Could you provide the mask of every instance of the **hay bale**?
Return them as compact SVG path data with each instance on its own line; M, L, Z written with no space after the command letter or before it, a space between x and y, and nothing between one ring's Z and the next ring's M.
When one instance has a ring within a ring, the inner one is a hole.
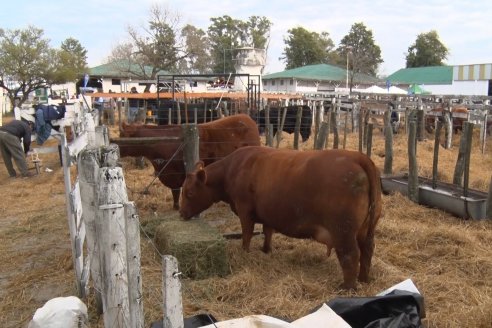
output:
M163 221L156 229L154 238L157 248L161 254L172 255L178 259L179 269L185 277L196 279L204 279L213 276L217 276L224 277L230 273L229 263L226 248L226 241L218 231L199 218L188 221L184 221L178 217L166 217Z

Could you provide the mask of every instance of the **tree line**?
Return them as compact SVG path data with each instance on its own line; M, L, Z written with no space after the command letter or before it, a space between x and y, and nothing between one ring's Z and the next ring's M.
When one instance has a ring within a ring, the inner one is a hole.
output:
M154 80L160 72L179 74L197 74L234 73L234 61L238 48L247 47L262 49L268 52L272 22L265 16L251 16L246 20L239 20L227 15L210 18L210 24L206 30L187 24L182 24L180 14L162 6L154 5L150 7L147 25L138 27L132 26L127 27L128 40L113 47L107 59L107 63L112 63L117 71L141 80ZM27 100L30 93L37 89L67 82L74 82L87 72L87 51L79 41L71 37L62 42L59 48L52 48L42 29L30 25L27 29L7 30L0 28L0 86L6 93L13 105L16 98L22 103ZM383 61L380 48L374 39L372 31L362 22L356 22L336 47L328 31L314 32L299 26L289 29L283 41L285 45L280 61L284 63L286 69L324 63L348 68L350 87L354 82L354 77L360 73L376 77L379 66ZM438 34L434 29L429 32L419 34L406 53L406 67L434 66L445 65L444 61L450 52L439 38Z

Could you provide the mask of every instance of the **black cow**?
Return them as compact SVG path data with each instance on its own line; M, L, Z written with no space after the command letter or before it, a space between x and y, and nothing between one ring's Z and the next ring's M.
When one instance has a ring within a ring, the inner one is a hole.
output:
M157 103L157 109L156 107L158 125L176 124L185 123L195 123L199 124L209 122L220 118L220 112L216 109L217 105L217 102L212 102L190 103L186 104L187 111L185 111L185 103L167 99L160 99ZM179 109L179 115L177 114ZM196 122L194 121L196 116Z
M302 107L302 113L300 129L300 133L303 143L309 139L313 122L313 114L311 108L306 105L302 106L291 106L276 108L269 108L269 114L270 122L273 126L273 134L275 135L281 122L284 108L286 109L286 115L283 128L283 131L290 134L294 133L298 108ZM266 123L265 110L261 110L258 115L254 118L258 124L260 133L264 133Z

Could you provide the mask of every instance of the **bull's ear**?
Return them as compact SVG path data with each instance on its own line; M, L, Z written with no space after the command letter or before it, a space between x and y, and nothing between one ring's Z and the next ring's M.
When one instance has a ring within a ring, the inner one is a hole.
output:
M203 170L204 166L204 162L202 161L198 161L195 165L195 170Z
M197 180L204 184L206 183L206 178L207 178L205 170L202 168L200 169L196 172L196 174Z

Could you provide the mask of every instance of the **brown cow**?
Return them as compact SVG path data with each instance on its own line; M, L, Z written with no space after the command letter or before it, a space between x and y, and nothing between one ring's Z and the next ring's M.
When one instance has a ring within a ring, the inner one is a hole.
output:
M256 123L248 115L240 114L197 125L200 140L199 147L199 157L207 165L224 157L238 148L253 145L260 145L260 138ZM161 182L172 190L173 200L173 208L178 210L179 206L180 189L185 179L185 170L181 145L182 141L171 142L167 141L160 141L156 143L135 145L116 140L111 141L119 145L121 157L127 156L144 157L151 162ZM121 136L132 137L182 137L182 127L179 125L157 126L144 125L136 126L128 125L120 134Z
M452 127L455 134L456 133L461 130L462 130L464 122L468 121L468 110L464 105L459 105L451 108ZM436 121L439 120L444 123L444 119L443 115L444 111L443 107L436 107L428 112L426 115L425 124L426 130L430 133L432 133L435 127Z
M296 238L311 238L327 246L328 256L334 247L343 272L344 280L342 288L355 289L357 276L360 281L367 282L374 248L374 231L382 210L381 196L380 173L370 158L361 153L347 150L300 151L262 147L244 147L234 152L223 159L204 167L200 165L194 172L188 174L183 185L180 214L186 220L209 208L212 204L221 201L228 203L233 211L240 218L242 230L242 245L245 250L249 250L255 222L263 224L264 238L263 252L270 252L272 234L274 230L288 236Z

